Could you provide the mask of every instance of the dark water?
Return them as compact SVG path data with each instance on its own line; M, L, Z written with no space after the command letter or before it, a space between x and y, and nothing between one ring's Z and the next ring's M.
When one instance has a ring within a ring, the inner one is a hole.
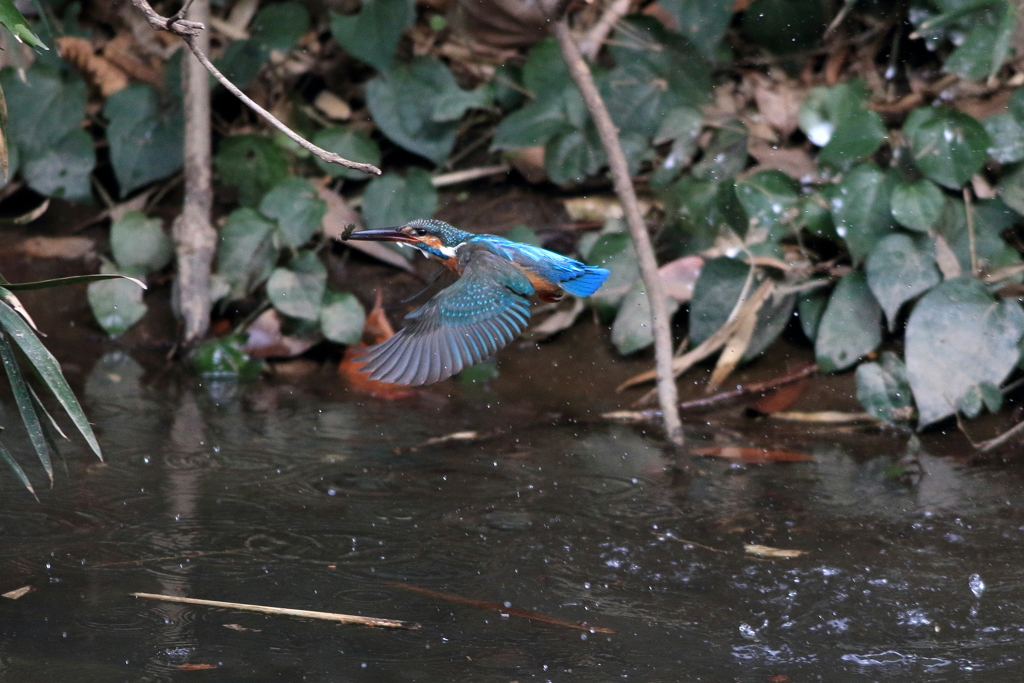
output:
M44 490L37 505L3 472L0 496L0 592L30 584L35 590L17 601L0 599L0 679L7 681L614 681L924 681L1008 681L1024 673L1024 514L1018 470L964 466L955 457L920 456L926 475L913 487L887 480L885 471L906 449L907 434L788 430L701 422L691 426L691 443L762 443L814 454L814 463L738 467L726 461L670 455L637 428L613 425L546 425L543 411L520 401L510 409L501 388L448 387L392 405L347 395L330 374L296 383L270 379L248 387L204 386L186 377L151 382L131 357L111 353L90 370L82 392L106 450L105 465L73 450L54 490ZM418 621L419 631L394 631L130 598L133 590ZM398 450L453 431L512 426L515 433L478 443L454 443L395 454ZM411 586L529 610L567 623L550 624L410 590ZM745 542L809 551L795 560L764 560L743 554ZM615 631L611 635L571 627L578 622Z

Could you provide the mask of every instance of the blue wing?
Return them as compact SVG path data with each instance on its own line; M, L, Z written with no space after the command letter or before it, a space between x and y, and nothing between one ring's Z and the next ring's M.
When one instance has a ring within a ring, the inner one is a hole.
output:
M423 306L406 317L412 322L389 339L368 349L358 360L364 364L360 371L369 374L371 379L388 383L415 386L437 382L487 358L516 338L528 324L530 313L528 296L535 291L528 278L511 262L482 245L467 244L459 250L462 278L437 294Z
M515 242L492 235L482 235L474 240L488 245L493 249L571 294L582 297L589 296L598 290L608 276L610 271L599 267L586 265L578 261L552 251L530 245Z

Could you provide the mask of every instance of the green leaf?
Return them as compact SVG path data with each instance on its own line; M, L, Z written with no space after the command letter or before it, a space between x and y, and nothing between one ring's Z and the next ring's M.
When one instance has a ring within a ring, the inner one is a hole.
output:
M362 335L366 316L365 311L356 297L349 293L340 293L328 291L325 296L320 318L321 331L328 340L341 344L349 345L358 343Z
M134 83L108 97L103 113L108 120L107 137L110 148L110 158L122 195L126 196L136 189L158 179L168 176L181 168L183 161L184 122L180 103L162 102L154 89L148 84Z
M778 170L767 170L758 173L736 183L736 194L747 215L749 223L748 229L759 229L765 232L768 240L777 242L791 233L798 214L796 207L799 202L798 186L790 177Z
M89 283L87 290L87 297L95 319L102 329L112 337L118 337L143 318L148 309L143 300L143 290L127 279L114 279Z
M585 130L565 129L550 140L545 147L545 166L549 178L553 183L561 185L580 182L597 173L606 162L606 156L595 127L589 125Z
M812 89L800 110L799 118L801 129L814 144L822 148L818 155L821 161L842 167L847 166L857 159L873 154L887 137L886 128L879 114L867 108L870 93L862 81L852 80L829 88L821 87Z
M742 25L744 33L754 42L775 53L784 54L810 48L823 33L825 28L825 19L820 2L816 0L753 0L743 14Z
M665 204L666 224L674 228L682 242L681 249L682 253L695 253L712 247L721 233L732 230L741 236L746 235L747 221L746 214L736 195L734 182L715 183L685 175L659 193Z
M135 211L126 214L112 225L110 236L111 247L115 262L122 269L152 273L163 269L170 261L173 255L173 246L170 236L163 231L162 222L159 218L147 219L143 212Z
M1016 301L994 299L979 281L966 277L944 281L923 297L914 308L907 325L905 355L909 380L919 412L919 429L953 414L970 389L984 382L1000 385L1013 369L1019 357L1018 343L1024 331L1024 313Z
M1013 92L1008 103L1009 112L1017 122L1024 123L1024 88L1017 87Z
M274 222L267 220L254 209L242 208L231 213L220 231L216 273L226 280L232 287L231 299L242 299L269 277L277 259L277 250L273 243L272 237L275 226Z
M612 326L611 335L612 341L619 353L623 355L628 355L652 345L654 341L650 302L647 296L643 282L638 280L623 299ZM679 302L666 296L666 307L670 319L679 307Z
M562 98L548 98L532 102L503 118L496 129L495 136L491 146L491 150L516 149L538 145L545 145L553 136L570 126L565 109L565 104Z
M867 260L865 269L869 287L885 313L890 331L894 331L897 318L901 306L941 282L941 275L935 262L933 242L925 235L911 236L900 232L888 236L878 243Z
M1011 209L999 200L984 200L973 204L974 232L973 245L976 258L981 269L988 270L1019 263L1021 259L1019 253L1005 242L1001 236L1004 231L1014 225L1018 218ZM934 232L945 239L956 256L963 272L972 272L971 253L972 240L966 218L966 207L962 200L952 199L947 201L941 217L934 227Z
M891 209L892 217L900 224L911 229L926 232L934 225L941 215L945 201L945 197L941 190L933 183L925 178L914 182L898 181L893 188L891 203Z
M1004 395L1001 389L993 383L989 382L982 382L979 387L983 403L988 410L994 414L1000 410L1003 404Z
M716 258L706 262L695 285L690 306L689 331L691 342L695 345L702 343L720 329L727 321L742 293L750 272L750 266L736 259ZM755 329L750 343L742 358L745 362L755 357L771 344L789 321L796 297L788 296L767 301L758 313ZM756 288L758 283L754 281L748 291L748 297Z
M86 95L86 85L76 72L70 69L62 69L52 63L44 63L41 59L26 72L26 81L22 82L14 68L7 68L0 72L0 86L5 94L8 113L7 132L12 140L20 146L27 158L56 146L70 134L79 130L85 113Z
M731 178L746 167L748 156L748 135L746 126L736 118L727 122L722 128L718 129L700 161L693 166L692 173L694 177L708 180L721 181Z
M297 249L310 240L321 228L327 205L325 201L319 198L317 191L308 180L290 176L280 182L264 196L258 207L263 215L276 220L279 228L286 244Z
M836 372L852 366L863 356L873 351L880 345L882 338L881 326L882 312L868 285L865 274L861 271L855 270L844 277L834 289L819 326L815 346L816 361L822 372Z
M994 160L1003 164L1015 163L1024 160L1024 125L1010 113L1002 113L987 118L982 124L991 141L987 153Z
M473 109L485 109L493 105L493 88L488 84L483 84L472 90L465 90L461 88L448 89L436 98L431 118L436 122L456 122L462 119L466 112Z
M905 365L894 353L886 351L881 354L882 363L863 363L856 369L857 397L866 412L882 422L891 423L903 422L909 419L912 413L911 389L907 378Z
M239 202L244 206L256 206L262 197L269 189L288 176L289 168L283 150L268 137L248 134L228 137L220 142L215 160L216 168L223 183L238 188Z
M982 168L992 141L979 122L969 115L942 107L922 107L911 112L904 126L904 133L909 137L917 166L930 179L952 189L958 189Z
M668 174L663 185L676 176L692 159L698 148L699 137L703 127L703 114L698 108L687 106L681 106L670 110L666 113L653 139L653 143L661 145L672 140L672 148L658 170Z
M38 47L45 50L49 49L32 31L23 15L17 8L12 0L0 0L0 21L18 41L33 47Z
M53 470L47 442L40 420L33 404L31 395L22 375L13 348L5 334L0 333L0 358L3 362L22 421L25 426L31 442L49 479L52 487L54 481Z
M39 501L29 479L23 469L4 445L0 442L0 458L6 462L24 487Z
M660 0L658 5L671 16L675 23L676 30L688 39L690 43L699 48L707 59L712 60L716 57L718 47L731 20L734 6L732 0Z
M510 240L516 242L538 247L542 246L541 240L533 230L524 224L517 224L511 228L505 233L505 237Z
M437 122L433 118L436 103L441 97L449 96L459 87L450 71L443 63L433 58L419 57L409 63L396 63L384 73L368 82L366 86L367 105L376 124L385 135L399 146L439 164L445 160L453 147L459 128L458 121Z
M881 239L892 231L891 199L894 182L891 175L884 172L873 163L864 163L855 167L845 175L831 201L833 218L837 232L845 241L856 264L863 261Z
M93 139L84 130L74 130L51 148L34 151L30 155L26 151L22 164L22 175L29 186L40 194L72 200L88 199L91 195L89 177L96 163Z
M319 317L326 287L327 271L315 253L308 251L298 252L288 268L276 268L271 275L266 286L268 298L277 310L286 315L304 320L317 321Z
M625 233L611 233L600 236L586 255L586 263L609 269L609 275L600 289L590 298L596 305L611 308L617 307L633 286L640 275L637 255L629 235Z
M438 203L437 192L433 185L429 174L421 168L410 167L404 177L391 173L375 178L369 182L364 193L362 209L368 227L372 229L401 226L413 220L430 217L436 212Z
M710 68L707 62L689 43L664 30L658 22L649 17L636 17L628 21L628 29L617 32L610 53L616 65L609 73L596 79L613 121L621 131L635 133L647 137L654 136L669 111L682 106L696 106L707 100L711 90ZM657 49L651 49L652 40ZM638 42L636 35L643 36Z
M946 60L944 64L944 71L957 74L969 80L978 80L996 75L1008 56L1013 34L1017 20L1017 3L1003 0L998 2L976 3L977 11L972 12L969 18L971 26L965 35L959 33L960 44Z
M206 341L195 350L192 358L193 366L200 375L207 378L224 380L251 379L259 375L263 366L262 362L252 359L244 352L245 336L233 335L232 336Z
M333 152L347 159L358 162L379 165L381 158L381 152L378 144L363 132L338 128L328 128L320 131L312 138L315 144L328 151ZM350 180L367 180L367 174L316 158L315 161L320 170L334 177L340 177Z
M32 330L13 309L0 301L0 326L16 343L39 375L44 384L49 388L96 455L102 459L101 451L95 436L85 414L66 381L56 360L42 344Z
M387 70L394 57L398 43L405 28L413 22L415 15L413 2L409 0L363 0L361 11L357 15L344 16L332 12L330 25L333 37L349 54L382 72Z
M249 27L250 38L270 50L285 52L291 49L310 28L310 19L308 10L299 2L290 1L268 4L257 13Z
M812 342L816 341L818 330L830 297L830 292L822 286L803 294L798 300L797 311L802 330L807 338Z

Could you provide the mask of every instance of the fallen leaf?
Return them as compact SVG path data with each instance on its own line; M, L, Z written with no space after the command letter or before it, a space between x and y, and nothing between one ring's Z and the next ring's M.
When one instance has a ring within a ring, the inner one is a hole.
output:
M326 187L327 177L318 187L318 195L327 205L327 209L322 220L322 228L326 237L340 240L353 224L358 230L366 227L360 214L347 203L343 197ZM410 272L414 272L411 264L399 254L386 247L382 243L371 241L346 241L345 245L395 267Z
M20 588L3 593L1 597L7 598L12 600L16 600L22 597L33 590L31 586L27 585Z
M757 557L773 559L790 559L802 556L808 554L809 551L780 549L756 544L745 544L744 549L746 553Z
M789 412L776 412L769 416L775 419L811 423L841 424L878 422L875 418L865 412L824 411L808 412L791 411Z
M797 381L779 388L766 394L750 404L747 408L762 414L771 414L786 410L799 398L810 385L810 378L806 377Z
M176 666L177 670L186 671L212 670L218 668L218 666L213 664L195 663L187 663Z
M382 307L382 295L378 292L375 304L364 322L363 343L347 347L338 368L338 372L351 390L385 400L394 400L403 399L414 395L418 392L410 387L371 380L368 376L360 371L363 364L358 359L368 345L382 342L395 334Z
M103 56L95 54L92 44L87 38L71 36L64 36L56 39L59 53L62 59L72 64L82 71L94 85L98 86L103 96L107 97L125 88L129 83L129 79L126 73Z
M535 184L546 182L548 178L544 161L545 151L544 146L539 145L506 151L504 155L528 183Z
M686 302L692 299L694 286L704 265L704 258L697 256L686 256L674 260L661 266L659 270L663 285L665 294L679 302Z
M560 303L553 313L537 325L528 329L527 336L531 339L542 340L571 327L586 307L583 299L569 295L566 300Z
M96 254L95 243L92 239L77 236L59 237L34 236L25 240L18 245L17 250L30 258L47 259L61 259L72 260L86 258L95 258Z
M352 110L349 104L332 92L323 89L315 98L313 102L314 106L322 113L332 120L345 121L349 120L352 115Z
M300 355L323 339L319 334L313 334L302 336L296 336L284 335L281 328L282 320L277 310L272 308L262 313L246 330L249 335L243 350L251 357L258 359L274 357L292 357Z
M103 47L103 56L133 79L139 81L147 83L161 89L165 86L163 62L155 56L143 57L143 51L133 36L130 32L120 32Z
M789 462L813 462L814 458L809 454L800 452L750 447L706 447L690 448L690 454L700 456L717 457L739 461L749 464L755 464Z
M748 141L748 153L758 161L757 165L743 173L743 177L749 177L763 170L779 170L798 181L817 175L817 168L807 151L801 148L784 148L773 145L763 140L751 137Z
M262 629L256 629L244 627L238 624L231 623L233 624L223 624L224 627L232 630L244 632L248 631L255 632L262 632Z
M557 14L563 0L534 0L528 3L521 0L457 0L466 28L475 40L485 45L498 48L505 48L527 46L536 42L548 34L551 18Z

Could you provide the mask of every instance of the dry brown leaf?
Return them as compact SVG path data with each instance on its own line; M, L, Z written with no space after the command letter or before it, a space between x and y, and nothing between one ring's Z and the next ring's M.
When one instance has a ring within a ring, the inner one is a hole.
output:
M852 424L877 422L877 419L866 413L834 411L820 411L810 412L790 411L788 412L777 412L770 415L771 418L798 422L828 424Z
M750 447L699 447L690 449L690 453L697 456L716 457L739 461L750 464L780 463L813 462L814 458L809 454L800 452Z
M519 149L506 151L505 156L519 172L527 182L534 184L547 182L547 173L544 161L545 150L543 146L538 145Z
M501 48L528 46L547 36L550 29L550 17L554 15L562 0L535 0L531 2L520 0L458 0L456 18L469 32L475 40L485 45Z
M662 281L665 294L681 303L691 301L695 284L702 270L705 260L699 256L686 256L674 260L661 266L658 271Z
M282 322L280 315L275 309L269 309L262 314L247 328L248 338L243 350L252 357L260 359L274 357L292 357L300 355L323 339L319 334L311 334L300 337L296 336L284 335L281 330Z
M86 258L95 258L96 254L94 240L78 236L54 237L36 236L27 239L20 243L16 249L30 258L49 259L59 259L72 260Z
M743 173L743 177L748 177L762 170L775 169L780 171L797 180L804 180L815 177L817 170L816 165L806 150L799 148L781 148L759 139L751 137L748 141L748 153L759 162L757 166Z
M193 663L186 663L176 666L177 670L184 671L195 671L216 669L219 667L215 664Z
M960 277L962 270L959 261L946 239L941 235L935 235L935 260L945 280Z
M529 328L526 335L529 339L538 340L545 339L572 326L586 307L583 299L569 295L567 302L562 302L551 315L538 325Z
M129 83L128 75L124 71L104 57L95 54L91 42L85 38L70 36L64 36L56 39L59 53L62 58L75 66L87 76L89 81L99 88L105 98L125 88Z
M706 388L706 393L710 394L715 392L726 378L736 368L750 344L757 322L757 315L764 303L771 295L774 290L774 282L767 279L758 292L758 296L752 297L750 301L741 306L736 315L737 324L734 331L726 343L717 361ZM761 297L761 290L767 289L766 293Z
M338 373L346 382L350 390L386 400L396 400L414 396L418 392L410 387L385 383L369 379L367 375L359 371L363 364L358 358L368 345L382 342L394 335L394 331L382 307L382 295L378 292L375 304L365 320L362 343L348 347L338 368Z
M805 377L793 383L781 387L766 394L757 400L748 405L748 409L764 414L771 414L786 410L803 394L810 385L810 377Z
M346 121L350 119L352 115L352 109L348 103L335 94L327 90L322 90L314 99L313 104L319 111L332 120L341 121Z
M744 544L745 553L758 557L770 559L790 559L799 557L808 554L808 551L783 549L755 544Z
M2 594L2 597L7 598L12 600L16 600L22 597L33 590L31 586L27 585L20 588L9 591Z
M146 57L141 48L130 32L120 32L103 47L103 56L133 79L150 84L157 88L164 88L164 69L163 62L155 56Z

